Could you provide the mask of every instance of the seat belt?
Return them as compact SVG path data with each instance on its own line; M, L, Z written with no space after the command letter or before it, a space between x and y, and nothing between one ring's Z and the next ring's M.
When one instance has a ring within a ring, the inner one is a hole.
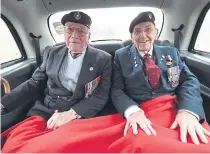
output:
M184 26L184 24L182 24L178 27L180 28L175 29L177 28L173 28L171 29L173 33L174 31L174 47L176 47L179 51L180 47L180 42L182 34L181 31L183 30Z
M33 40L35 50L36 54L36 60L37 66L38 68L41 64L42 63L41 60L40 46L40 42L38 41L43 37L41 35L37 36L36 37L33 33L29 33L29 35Z

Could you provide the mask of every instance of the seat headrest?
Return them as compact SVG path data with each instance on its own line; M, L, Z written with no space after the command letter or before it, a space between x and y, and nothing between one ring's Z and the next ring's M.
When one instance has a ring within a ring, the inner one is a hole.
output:
M170 42L171 41L165 40L156 40L155 39L154 44L161 46L172 46ZM127 46L132 44L132 40L130 39L128 40L127 40L123 42L124 46Z

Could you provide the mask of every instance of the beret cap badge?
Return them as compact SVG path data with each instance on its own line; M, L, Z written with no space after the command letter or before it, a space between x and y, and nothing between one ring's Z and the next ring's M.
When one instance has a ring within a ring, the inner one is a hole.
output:
M152 14L148 14L149 19L152 19Z
M74 15L74 17L76 20L80 20L81 18L81 14L78 12L77 11Z

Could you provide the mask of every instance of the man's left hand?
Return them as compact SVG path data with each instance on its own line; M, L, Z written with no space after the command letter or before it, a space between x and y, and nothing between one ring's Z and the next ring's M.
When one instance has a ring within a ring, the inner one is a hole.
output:
M48 129L55 129L61 126L62 125L63 125L77 118L77 116L75 115L76 114L70 111L65 111L63 112L55 112L49 120L48 119L47 125Z
M203 143L208 143L208 141L205 135L209 136L210 138L210 132L204 128L203 127L199 122L197 118L193 115L188 112L184 111L177 113L176 118L174 122L171 126L170 128L172 129L176 129L179 125L180 129L181 139L182 142L187 142L187 134L189 133L190 137L191 136L193 143L198 144L199 144L198 136Z

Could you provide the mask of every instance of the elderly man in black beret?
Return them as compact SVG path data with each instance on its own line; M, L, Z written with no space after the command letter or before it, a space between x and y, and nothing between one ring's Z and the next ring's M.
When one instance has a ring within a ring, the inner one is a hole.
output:
M11 93L2 97L1 102L2 111L12 112L15 108L25 102L36 102L33 108L29 111L28 116L29 118L6 131L1 136L7 136L7 140L3 148L2 152L31 152L30 143L35 146L33 142L33 139L50 131L59 127L76 119L84 119L94 117L102 110L108 99L110 84L110 78L112 70L111 61L111 55L110 55L104 51L91 47L88 43L90 36L90 27L92 22L90 17L83 12L75 11L65 15L62 17L61 22L64 26L65 44L52 47L47 47L44 52L43 61L40 67L37 68L30 79L11 91ZM39 98L40 94L45 92L44 100ZM28 147L23 147L27 143ZM40 138L40 142L44 141Z
M180 126L180 140L185 143L191 140L196 144L209 144L207 138L210 134L201 124L205 120L205 116L202 104L202 99L200 93L200 84L196 77L180 59L179 51L175 48L171 47L166 47L154 45L154 41L157 37L158 31L155 25L155 18L153 12L141 12L131 23L129 29L133 44L116 51L114 66L114 75L112 91L112 99L115 106L121 115L127 119L127 122L125 126L124 135L126 135L128 130L131 128L134 135L145 133L148 135L154 135L160 138L164 135L173 140L172 134L166 131L161 131L157 126L175 129ZM158 143L153 144L157 146L164 151L165 145L159 140L154 138L154 140L150 140L151 145L155 139ZM145 145L148 140L143 138L139 138L139 146L142 146L140 142ZM191 138L187 141L187 135L189 134ZM177 103L175 108L174 102L178 102ZM177 147L176 142L173 144ZM168 151L173 152L172 149ZM152 152L159 152L154 150Z

